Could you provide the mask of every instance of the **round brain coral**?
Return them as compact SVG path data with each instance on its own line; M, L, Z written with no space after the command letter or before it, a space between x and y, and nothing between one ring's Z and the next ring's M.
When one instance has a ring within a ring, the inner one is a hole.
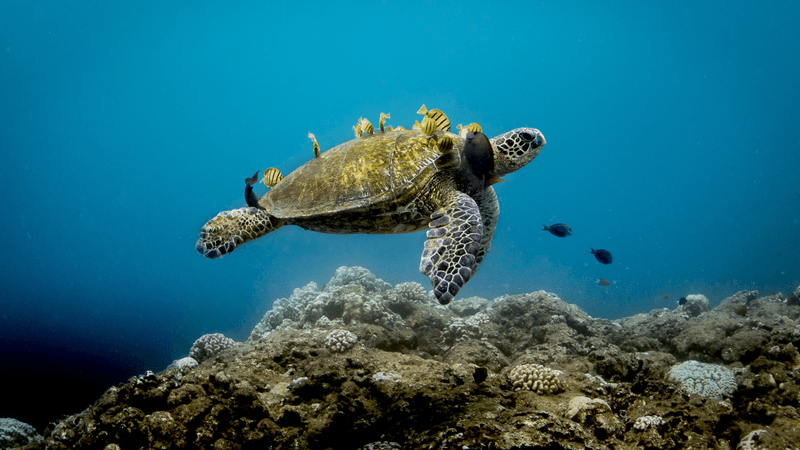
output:
M682 391L688 394L693 394L714 400L720 400L731 395L738 387L733 371L723 366L701 363L697 361L690 360L678 365L674 366L666 376L666 381L677 384Z

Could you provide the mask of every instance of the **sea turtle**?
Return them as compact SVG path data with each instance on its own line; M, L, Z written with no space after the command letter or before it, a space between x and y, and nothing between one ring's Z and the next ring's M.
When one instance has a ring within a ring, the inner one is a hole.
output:
M464 137L439 129L431 136L425 136L418 130L395 131L365 135L341 144L312 159L281 180L252 206L221 212L202 227L195 250L211 259L227 254L246 242L263 236L285 225L296 225L307 230L335 234L367 233L386 234L413 232L428 228L419 270L430 278L440 304L448 304L473 275L489 250L499 214L498 200L492 185L501 176L516 171L536 157L546 142L541 132L533 128L518 128L489 140L482 132L470 132Z

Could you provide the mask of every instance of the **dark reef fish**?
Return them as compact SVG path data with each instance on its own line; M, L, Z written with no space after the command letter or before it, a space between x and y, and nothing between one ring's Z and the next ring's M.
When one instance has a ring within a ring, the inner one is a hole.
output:
M259 203L259 198L253 191L252 185L258 182L259 178L258 176L260 169L251 177L245 179L246 186L245 189L245 198L248 206L256 208L260 208Z
M597 280L597 283L602 286L606 287L610 285L610 281L604 278L600 278L602 279Z
M664 294L663 297L663 299L668 300L669 298L669 294Z
M792 293L787 298L786 302L788 306L796 305L798 301L798 297L796 294Z
M573 234L572 233L571 228L567 224L561 223L557 223L550 226L544 225L542 226L544 227L542 231L548 231L552 234L558 237L565 237Z
M603 264L611 264L613 260L611 253L607 250L601 249L596 250L592 248L590 253L593 254L598 261Z
M740 316L746 316L747 312L747 308L745 306L739 305L734 308L735 313Z
M683 305L687 303L687 301L686 297L681 297L678 302L680 304L678 305Z

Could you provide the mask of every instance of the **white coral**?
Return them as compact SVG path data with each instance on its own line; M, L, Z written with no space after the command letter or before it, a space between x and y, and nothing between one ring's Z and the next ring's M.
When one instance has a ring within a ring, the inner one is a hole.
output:
M690 395L694 394L713 400L720 400L731 395L738 388L733 371L723 366L702 363L690 360L678 365L674 366L666 376L666 381L677 384L682 391Z
M403 326L405 323L399 315L391 311L380 296L371 297L367 297L354 293L349 293L344 296L342 319L344 323L365 323L379 325L389 329L394 329L399 326Z
M460 318L454 318L443 332L443 338L446 343L451 344L471 339L479 339L483 337L482 331L476 323Z
M343 352L353 347L358 339L356 335L349 331L338 329L330 332L325 339L325 344L332 352Z
M632 428L639 430L645 430L649 428L654 428L661 425L666 422L659 416L642 416L637 419Z
M213 333L211 334L206 334L197 339L190 350L190 356L200 363L218 354L224 350L232 347L236 344L234 340L226 337L220 333Z
M355 266L351 267L343 266L337 269L334 275L328 283L324 286L323 290L330 293L340 287L351 285L360 285L364 287L367 292L380 292L388 290L392 288L390 284L372 274L369 270L362 267Z
M427 292L421 284L417 282L404 282L396 285L394 289L399 296L406 300L424 302L426 301L428 297Z

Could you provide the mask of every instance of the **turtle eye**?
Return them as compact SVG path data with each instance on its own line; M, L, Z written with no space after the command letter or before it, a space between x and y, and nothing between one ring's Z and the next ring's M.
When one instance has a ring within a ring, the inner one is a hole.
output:
M530 134L526 132L522 132L521 135L522 139L529 142L533 140L533 136Z

